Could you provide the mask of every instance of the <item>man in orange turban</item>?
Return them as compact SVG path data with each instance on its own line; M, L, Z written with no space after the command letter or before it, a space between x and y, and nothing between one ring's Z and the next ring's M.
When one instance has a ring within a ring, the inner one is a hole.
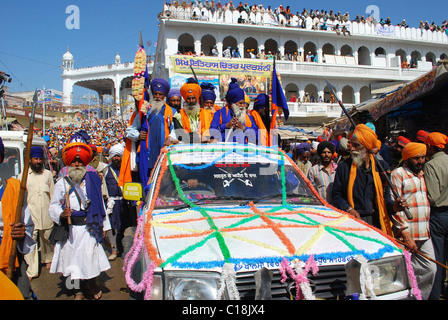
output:
M182 96L185 101L183 106L178 113L176 113L173 119L174 128L175 130L169 135L176 141L181 141L184 143L192 143L205 142L209 140L209 132L210 124L213 118L213 111L208 109L202 108L201 109L200 100L202 89L195 79L189 78L185 84L181 87L180 91Z
M437 132L432 132L434 133L430 133L426 138L425 143L428 145L433 146L439 149L445 149L448 142L448 137L445 135L441 133Z
M394 206L394 202L391 197L390 190L384 182L383 184L382 177L376 167L375 159L373 153L378 151L377 136L371 128L363 124L358 124L355 129L354 132L347 145L348 152L350 150L351 157L341 162L338 166L334 180L332 195L332 204L336 207L349 213L356 218L361 219L370 224L381 229L384 233L393 236L389 214L395 211ZM381 162L382 166L386 171L389 167L384 160L376 160Z
M401 239L408 249L413 252L418 251L435 260L434 250L429 231L430 209L430 205L427 196L427 190L424 177L423 168L426 158L426 145L416 142L410 142L402 149L402 155L404 162L403 166L399 167L392 171L391 176L392 183L400 198L404 200L404 205L408 208L413 217L413 220L408 220L404 212L400 211L393 215L392 219L397 230L396 237ZM412 255L411 259L411 263L414 269L418 285L424 300L428 299L433 286L434 277L436 273L436 265L425 259L421 259L420 255Z
M419 142L425 143L426 139L430 133L424 130L419 130L416 135L416 141Z
M75 159L79 159L84 166L88 165L92 159L93 153L91 148L87 144L79 142L73 142L68 144L63 148L62 153L62 158L64 162L69 167Z
M187 99L191 99L195 98L197 102L198 101L199 101L201 94L202 90L200 85L197 83L195 79L191 78L189 78L185 84L181 87L180 92L184 100L187 101Z
M103 232L111 229L109 220L106 214L105 206L101 188L102 180L96 171L88 171L87 167L92 158L92 150L80 134L75 134L67 145L62 149L63 162L67 165L67 175L57 181L55 185L53 194L49 209L49 215L55 224L57 232L50 239L55 246L53 259L49 273L62 273L64 277L69 277L73 280L78 279L83 283L80 288L75 288L75 299L82 299L87 287L96 300L100 298L102 293L97 282L100 273L109 269L110 265L101 243L103 242Z
M436 260L443 264L446 260L444 258L447 248L445 244L445 240L448 236L448 156L445 152L446 146L448 142L448 137L442 133L436 132L431 132L426 139L427 155L430 160L425 164L424 169L425 180L427 188L428 199L431 206L430 223L431 237L434 248ZM429 299L434 300L439 300L442 289L445 276L444 271L441 267L437 267L437 271L432 290Z

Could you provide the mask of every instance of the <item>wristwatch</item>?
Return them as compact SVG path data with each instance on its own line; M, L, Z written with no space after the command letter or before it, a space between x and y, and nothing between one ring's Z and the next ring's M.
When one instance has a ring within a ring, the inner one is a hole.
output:
M346 210L346 212L350 213L353 209L352 207L348 207Z

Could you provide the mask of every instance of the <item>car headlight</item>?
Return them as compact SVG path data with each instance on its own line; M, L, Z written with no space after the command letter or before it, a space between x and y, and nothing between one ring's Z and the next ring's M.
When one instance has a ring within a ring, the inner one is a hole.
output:
M409 288L409 283L407 274L406 263L403 256L399 256L395 257L392 257L369 261L369 264L374 284L374 291L377 296L400 291L405 290Z
M216 298L219 285L219 275L217 274L206 272L167 272L165 275L165 287L166 299L171 300L215 300Z

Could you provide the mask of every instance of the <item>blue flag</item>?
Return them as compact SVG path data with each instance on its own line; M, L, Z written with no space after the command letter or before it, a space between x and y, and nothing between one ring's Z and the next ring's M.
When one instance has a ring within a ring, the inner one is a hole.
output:
M275 66L275 61L274 63L272 81L272 95L271 114L272 118L271 119L271 129L275 128L276 120L278 113L278 109L279 107L283 109L283 113L285 117L285 121L287 121L289 114L289 110L287 102L282 88L279 80L277 74Z

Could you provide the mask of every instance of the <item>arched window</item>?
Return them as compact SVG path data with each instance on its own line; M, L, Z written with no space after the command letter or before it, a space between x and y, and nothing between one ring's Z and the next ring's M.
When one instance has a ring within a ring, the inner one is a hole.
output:
M341 55L344 56L353 56L353 51L352 47L351 47L348 45L343 45L341 48Z
M284 46L285 50L285 55L290 54L292 55L296 53L298 54L298 47L297 43L291 40L288 40L285 44Z
M244 42L244 53L248 52L246 51L249 50L254 50L253 53L256 54L258 53L258 41L252 37L248 37L250 38L246 38ZM242 53L241 53L242 55L244 54Z
M363 46L358 49L358 64L361 65L371 65L371 61L370 52L368 48L364 46Z
M435 65L436 61L436 57L434 53L432 52L428 52L425 57L427 62L431 62L433 66Z
M233 50L237 48L237 44L238 44L236 39L232 36L228 36L224 38L223 43L223 50L228 49L226 48L231 47L232 49Z
M333 45L329 43L326 43L322 48L323 54L334 55L336 54L335 49Z
M294 93L297 98L299 97L298 90L299 92L299 89L297 85L293 83L288 83L285 88L285 92L286 100L289 101L293 93Z
M212 47L216 45L216 41L215 37L209 34L205 35L204 35L201 40L201 50L205 55L210 56L211 54Z
M301 97L302 99L302 101L308 101L313 102L313 98L316 103L318 99L318 91L317 87L313 84L308 84L305 88L305 97ZM308 100L305 100L306 99Z
M193 36L187 33L183 33L185 34L180 35L178 39L178 52L182 53L180 54L185 54L189 52L194 52L194 40Z
M360 93L360 102L362 102L370 100L372 97L370 90L371 89L367 86L365 86L361 88Z
M401 62L404 62L407 58L406 52L402 49L400 49L395 52L395 56L400 56L401 60Z
M270 53L274 54L278 52L278 45L277 41L276 41L272 39L268 39L267 41L266 39L264 46L265 44L265 53Z
M348 86L344 86L342 90L342 99L343 103L352 104L356 103L355 102L354 95L354 91L352 87L347 85Z
M384 48L380 47L378 47L377 49L376 47L374 54L375 52L375 56L386 55L386 52Z

